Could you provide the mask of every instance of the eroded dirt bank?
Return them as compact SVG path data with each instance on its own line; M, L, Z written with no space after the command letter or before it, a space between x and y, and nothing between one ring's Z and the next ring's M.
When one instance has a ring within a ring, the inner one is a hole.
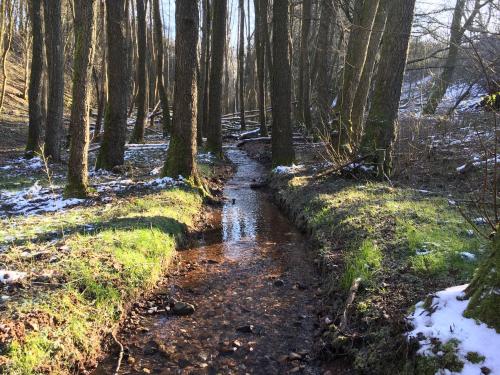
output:
M179 270L171 273L163 289L149 301L136 305L118 339L125 347L120 373L127 374L149 373L170 374L275 374L291 372L313 374L320 374L324 372L316 361L313 347L318 325L317 321L319 281L316 277L312 250L308 248L308 242L270 202L263 191L250 189L251 184L265 176L264 167L246 156L243 151L229 147L225 152L238 169L224 189L225 200L222 209L213 212L205 231L191 248L182 252ZM119 356L115 353L105 359L94 374L108 374L113 372ZM196 309L192 314L190 304Z

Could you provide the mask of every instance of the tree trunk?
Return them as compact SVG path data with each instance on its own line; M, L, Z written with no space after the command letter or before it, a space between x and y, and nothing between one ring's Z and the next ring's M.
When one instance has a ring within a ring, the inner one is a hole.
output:
M162 23L159 0L152 0L153 4L154 39L154 42L157 55L156 66L157 72L157 83L162 110L162 127L165 138L170 130L171 123L170 118L170 112L167 92L164 83L163 63L164 57Z
M209 40L208 30L209 12L209 7L208 0L201 0L202 4L202 28L201 53L199 67L198 97L197 102L197 135L198 133L197 141L201 146L203 134L205 134L204 129L204 122L205 118L204 114L205 106L205 95L208 77L208 71L207 67L209 63L208 58L209 48L208 50Z
M272 131L272 162L273 166L284 165L290 165L294 160L294 153L292 139L291 116L291 77L288 47L288 1L273 1L273 36L272 51L273 49L272 96L273 124Z
M332 23L334 15L334 10L332 0L321 0L321 10L316 51L311 78L313 84L316 88L316 100L322 127L326 127L329 123L329 114L331 106L329 89L328 56L328 50L330 43L330 24Z
M7 12L8 20L7 35L3 32L2 33L2 38L6 39L6 45L1 47L0 51L2 51L2 77L3 75L2 84L0 90L0 113L4 112L3 111L4 100L5 98L6 84L8 79L7 72L7 62L8 54L11 48L14 28L14 6L11 0L4 0L2 3L2 8L4 8L7 2ZM2 31L3 31L4 27L4 19L2 21ZM5 15L2 9L2 18L5 19Z
M124 164L124 156L127 126L128 77L127 55L128 49L126 34L127 22L127 7L125 2L118 0L106 0L106 29L108 51L107 56L107 80L108 88L107 90L108 98L105 110L104 129L103 138L96 164L96 169L104 169L111 170L113 167Z
M470 299L466 310L464 314L466 317L473 318L485 323L490 327L495 329L497 333L500 333L500 315L498 311L500 304L500 296L497 291L500 289L500 228L497 227L496 233L491 244L491 251L488 257L481 263L474 276L472 281L466 290L466 294Z
M298 89L299 93L298 98L298 106L299 120L305 124L307 130L310 131L312 127L310 104L310 71L309 48L309 42L312 11L312 0L303 0L302 5L302 14L301 37L299 61L299 85Z
M105 17L106 19L105 10L105 3L100 1L100 8L99 13L101 29L100 41L101 51L101 64L100 69L101 69L99 82L96 82L96 89L99 94L97 95L98 101L97 105L98 105L93 137L92 138L92 142L100 142L101 138L101 132L106 100L106 44L106 40Z
M363 70L353 103L353 107L351 115L354 137L358 140L361 135L363 127L364 117L366 106L378 53L387 17L387 0L380 0L379 6L375 20L368 47L367 55Z
M222 73L226 38L225 37L225 23L227 11L227 7L226 0L213 0L213 21L211 47L211 60L209 90L209 113L207 139L207 149L219 157L222 157L222 140L221 117L221 102L222 80Z
M239 39L238 62L239 90L239 95L240 121L241 130L246 130L245 117L245 82L244 78L245 48L244 30L245 26L245 21L244 0L239 0L239 14L240 18L239 27Z
M441 75L435 79L427 102L423 110L423 114L434 114L446 91L451 82L457 61L459 49L463 35L463 31L461 27L461 21L464 11L466 0L457 0L455 7L450 30L450 37L448 54Z
M29 5L31 27L33 38L31 53L31 67L28 98L29 100L29 121L28 138L26 148L26 156L31 157L41 150L43 123L41 104L41 85L43 66L43 36L41 10L41 0L30 0Z
M46 35L46 50L48 73L48 80L49 84L45 139L45 146L44 148L45 156L55 162L60 161L61 157L63 122L64 100L64 51L62 27L62 0L44 0L45 33Z
M369 113L366 125L366 129L362 141L362 150L365 155L369 155L371 160L377 165L379 177L389 176L392 171L392 149L396 134L396 124L404 72L407 56L407 52L410 38L415 0L400 1L396 0L390 0L388 4L388 14L386 27L384 33L381 53L371 107Z
M95 47L95 30L96 0L74 0L74 26L75 44L73 66L73 77L72 100L70 127L72 133L70 139L70 152L68 166L68 179L65 191L66 196L83 198L88 195L88 159L89 137L89 118L92 66Z
M165 176L176 177L180 175L189 179L197 180L196 163L196 135L197 101L196 67L199 19L198 6L198 0L176 0L176 9L175 74L173 123L171 135L171 139L166 162L163 173Z
M377 11L379 0L372 0L368 1L356 0L354 7L354 19L349 36L347 52L344 67L342 91L338 103L338 119L340 135L340 145L342 149L348 152L352 152L353 146L357 143L351 121L351 115L354 98L357 90L365 62L369 43L367 43L370 37Z
M138 50L137 73L137 78L138 92L136 100L137 106L137 112L136 121L130 141L132 143L144 143L144 131L146 119L146 87L147 83L146 78L146 55L147 51L146 46L146 7L147 1L141 0L136 0L137 16L137 44Z
M257 64L258 90L259 124L260 122L260 135L266 137L268 136L268 132L266 123L265 100L265 50L263 30L263 26L264 22L267 23L267 9L262 9L262 0L254 0L255 18L255 45Z

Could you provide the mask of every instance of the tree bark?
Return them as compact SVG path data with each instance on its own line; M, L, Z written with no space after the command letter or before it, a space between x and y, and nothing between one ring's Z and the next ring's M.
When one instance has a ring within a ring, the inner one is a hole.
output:
M70 139L70 152L68 166L68 179L65 191L66 196L82 198L88 195L88 159L89 137L89 117L91 85L91 76L95 45L95 30L96 0L74 0L74 26L75 44L73 66L73 77L72 100L70 127L72 133Z
M396 124L404 72L407 56L408 47L410 38L415 0L400 1L396 0L390 0L388 4L388 14L386 27L384 33L381 53L371 107L366 124L366 128L362 141L362 150L365 155L369 155L371 160L377 167L379 177L391 176L392 168L392 149L396 136Z
M211 62L210 71L209 94L209 113L207 139L207 149L220 158L222 155L222 140L221 117L221 107L222 73L226 40L225 35L225 23L227 11L227 7L226 0L213 0L213 21L211 47Z
M41 0L31 0L29 3L29 9L33 39L31 51L31 67L28 98L29 100L29 123L28 136L26 148L26 156L31 157L41 150L43 124L43 120L41 106L41 87L43 64L43 36L41 10Z
M101 29L100 39L101 53L101 59L100 74L98 74L96 70L96 76L100 76L96 84L96 88L98 103L97 113L92 142L101 142L101 132L105 109L106 97L106 34L105 17L106 19L105 10L105 2L100 2L99 10L99 14Z
M124 159L127 125L128 78L127 54L128 50L126 33L127 23L127 7L125 2L118 0L106 0L106 28L108 52L107 55L107 73L108 79L107 83L108 87L107 92L108 98L105 110L104 129L103 138L96 164L96 169L104 169L111 170L113 167L124 164Z
M56 162L60 161L61 157L63 122L64 100L64 51L62 27L62 0L44 0L45 31L46 35L46 51L48 72L48 96L45 141L44 153L46 157Z
M255 47L257 63L258 91L259 122L260 124L260 135L264 137L268 137L268 132L266 123L265 100L265 51L264 38L266 37L263 33L263 24L267 22L267 9L262 9L262 0L254 0L255 18Z
M330 24L332 23L334 15L334 10L332 0L321 0L321 10L316 51L313 68L311 75L311 79L316 89L316 99L322 128L325 127L329 124L329 115L331 107L329 88L328 55L328 50L330 43Z
M310 105L310 71L309 48L310 29L311 25L312 11L312 0L302 0L302 15L301 36L299 62L299 85L298 89L299 93L298 98L298 105L299 121L305 124L307 130L310 131L312 127L312 123Z
M239 87L239 100L240 118L240 122L241 130L246 130L245 117L245 82L244 78L245 50L245 39L244 37L245 19L244 0L239 0L239 14L240 18L239 27L239 36L238 65Z
M361 135L363 127L364 117L367 101L370 90L373 75L379 49L387 17L387 0L380 0L379 6L371 34L366 58L362 73L354 99L351 117L353 132L355 139L359 139Z
M288 47L288 0L274 1L273 6L273 39L272 48L273 52L272 91L272 104L273 116L272 139L272 162L273 166L284 165L289 165L293 163L295 157L293 147L291 121L291 77Z
M209 0L201 0L202 4L202 28L201 51L199 69L199 73L197 109L197 124L198 144L202 144L202 138L205 133L204 129L205 113L205 99L206 101L205 93L209 93L206 87L208 84L208 67L209 63L208 59L209 51L209 28L208 24L209 20Z
M146 119L146 87L147 83L146 78L146 55L147 51L146 46L146 10L147 0L136 0L137 22L137 44L138 50L137 73L137 78L138 92L136 100L137 106L137 112L136 121L130 141L132 143L144 143L144 131Z
M170 118L170 112L167 92L164 83L164 78L163 65L164 55L163 40L162 23L159 0L152 0L153 4L154 39L155 48L157 53L156 57L157 83L162 110L162 127L164 136L166 136L170 130L171 123Z
M341 148L348 152L352 152L353 146L357 143L352 126L351 117L353 103L356 92L361 76L365 62L368 48L368 42L373 26L378 7L379 0L372 0L368 1L356 0L354 7L354 19L349 36L347 52L345 60L344 68L342 89L338 104L338 118L340 137L340 144Z
M176 0L176 9L175 74L173 123L171 135L171 139L166 162L163 173L165 176L176 177L180 175L188 179L197 179L196 162L196 130L197 108L197 93L196 70L199 16L198 9L198 0Z

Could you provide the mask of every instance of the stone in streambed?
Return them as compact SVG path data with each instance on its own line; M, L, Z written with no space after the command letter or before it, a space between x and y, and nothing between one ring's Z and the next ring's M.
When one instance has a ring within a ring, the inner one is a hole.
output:
M183 316L190 315L194 313L195 309L194 305L185 302L177 301L173 306L171 310L174 315Z

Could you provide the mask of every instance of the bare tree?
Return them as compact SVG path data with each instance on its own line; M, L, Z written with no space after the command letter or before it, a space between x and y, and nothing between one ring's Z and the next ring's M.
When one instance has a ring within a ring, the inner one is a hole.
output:
M371 105L362 142L363 153L370 156L371 161L377 166L379 177L390 176L392 169L392 149L396 133L396 125L403 78L405 68L413 18L415 0L400 1L396 0L390 0L388 4L388 11L387 22L383 37L381 53Z
M186 178L197 180L196 161L196 130L197 108L197 93L196 70L199 17L198 8L198 0L176 0L176 7L175 76L173 123L170 144L166 161L163 172L164 175L174 177L181 175Z
M244 0L239 0L239 30L238 61L239 93L240 125L242 130L246 129L245 118L245 77L244 73L245 61L245 40L244 35L245 23L245 19Z
M259 112L260 134L262 136L268 136L268 132L266 122L265 99L265 38L263 24L267 22L267 9L262 9L262 0L254 0L255 17L255 45L257 69L258 87L258 102Z
M368 49L368 43L380 0L362 1L364 0L355 0L353 21L350 32L343 73L342 88L337 107L340 136L340 146L344 151L351 152L354 144L356 143L356 135L352 127L351 118L352 108L354 99L364 66Z
M222 156L221 111L222 72L226 39L225 36L225 23L227 11L227 7L226 0L213 0L213 19L211 43L211 58L209 90L209 114L207 134L207 148L217 156Z
M160 98L162 110L163 133L165 137L170 130L171 123L170 122L170 111L167 92L164 83L164 73L163 65L164 55L163 40L162 21L160 9L159 0L152 0L153 4L154 39L155 48L156 50L156 60L157 86Z
M137 106L137 113L136 120L130 142L133 143L140 143L144 142L144 131L146 119L146 93L147 89L146 72L146 55L147 51L146 46L146 10L147 0L136 0L137 22L137 49L138 53L137 70L137 81L138 91L136 100Z
M272 94L273 126L272 127L272 163L274 166L281 165L291 165L295 158L292 140L291 117L291 75L289 58L288 29L288 0L281 1L274 1L273 6L273 36L272 51L273 49Z
M62 28L62 0L44 0L44 7L46 43L46 50L48 73L48 95L47 112L44 150L46 157L50 158L54 161L60 161L61 157L63 122L64 100L64 50Z
M116 0L106 0L106 12L107 60L107 65L108 86L107 90L108 96L105 113L104 130L103 137L96 164L96 169L104 169L111 170L113 167L124 164L124 158L127 124L128 78L128 60L127 56L128 50L126 33L127 23L127 12L128 8L124 1Z
M312 127L311 111L310 106L310 71L309 48L309 43L312 12L312 0L302 0L302 21L300 45L299 68L298 107L299 119L305 124L306 128L310 131Z
M26 156L31 157L41 149L43 125L43 121L41 105L41 86L43 63L43 34L41 10L41 0L31 0L29 3L29 9L33 39L31 51L31 67L29 87L29 123L28 136L26 148Z
M475 17L479 14L480 9L491 2L493 0L485 0L482 4L479 0L475 0L475 5L473 10L469 16L465 21L463 25L461 24L466 2L466 0L457 0L454 10L450 31L449 47L447 56L441 74L435 79L427 102L423 110L424 114L434 114L452 80L456 65L461 43L465 33L473 22Z
M91 76L95 45L95 32L96 0L74 0L74 26L75 44L73 64L73 77L72 102L70 124L71 133L70 142L70 152L68 166L68 177L65 194L72 197L84 197L88 195L88 162L89 134L89 116L91 85Z

